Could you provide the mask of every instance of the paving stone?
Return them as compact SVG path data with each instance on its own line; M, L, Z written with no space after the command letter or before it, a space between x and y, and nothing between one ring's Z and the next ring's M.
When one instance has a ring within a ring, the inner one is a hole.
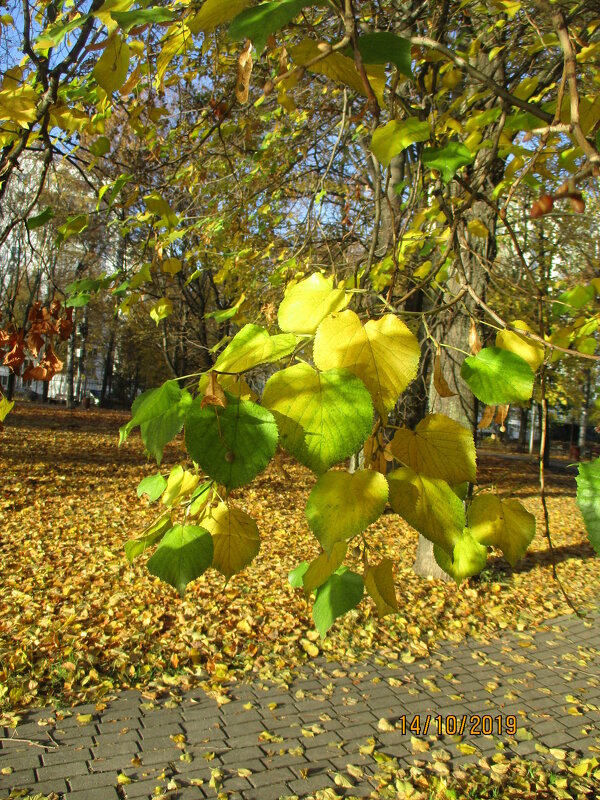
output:
M41 756L36 752L32 752L30 747L28 750L11 753L10 752L4 753L0 756L0 767L11 767L14 772L28 769L32 769L41 765Z
M0 775L0 788L10 789L13 788L26 788L33 787L36 781L36 776L33 768L16 770L8 775Z
M257 745L240 748L231 748L221 754L220 759L223 764L235 764L239 766L245 766L246 762L252 761L263 758L265 754L261 747Z
M117 792L116 788L102 787L103 788L80 791L71 791L68 795L68 800L119 800L119 796Z
M88 761L91 757L91 752L89 748L81 745L74 745L67 747L61 747L55 750L46 752L42 755L42 762L45 766L49 766L57 764L70 764L79 761Z
M131 766L131 756L127 754L119 755L104 759L91 760L89 766L91 772L98 772L121 771L121 770Z
M65 764L64 763L50 766L45 766L37 768L36 772L39 782L48 781L57 778L64 778L79 775L88 774L88 769L85 760Z
M64 779L56 778L51 780L44 780L38 781L35 785L35 793L48 794L54 792L58 794L67 794L67 785Z
M332 786L337 789L331 777L325 772L305 778L300 778L290 781L288 785L292 793L296 794L300 797L306 797L318 791Z
M109 772L100 772L91 774L66 777L71 791L82 791L117 785L117 771L113 770Z
M102 744L96 747L92 748L93 759L105 759L126 754L132 757L142 748L137 740L121 740L123 741L107 744Z
M179 762L179 758L183 751L173 745L172 747L165 747L147 750L142 751L139 755L143 765L145 767L156 765L167 766L169 762Z
M286 781L294 780L295 776L293 772L288 767L277 767L279 768L265 770L251 775L248 779L255 788L277 784L278 785L285 785Z

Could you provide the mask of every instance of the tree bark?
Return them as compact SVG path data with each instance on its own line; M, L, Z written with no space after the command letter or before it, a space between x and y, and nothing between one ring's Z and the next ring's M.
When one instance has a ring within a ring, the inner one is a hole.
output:
M66 407L71 409L75 406L74 389L75 355L76 326L74 323L68 343L66 374ZM77 314L75 309L74 316Z
M100 406L105 407L106 406L112 382L112 377L114 357L115 337L114 331L111 330L104 365L102 385L100 399Z

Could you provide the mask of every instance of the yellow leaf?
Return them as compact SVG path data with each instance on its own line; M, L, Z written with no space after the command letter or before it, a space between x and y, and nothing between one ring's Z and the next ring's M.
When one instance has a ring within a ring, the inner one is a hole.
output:
M179 259L175 258L169 258L162 261L161 268L163 272L172 275L174 275L181 271L182 267L182 263Z
M251 776L253 774L251 770L246 768L241 768L237 770L237 773L240 778L247 778Z
M303 584L305 593L308 594L326 581L342 563L345 557L347 550L347 544L344 542L338 542L333 545L329 554L325 551L321 552L319 556L311 562L303 577Z
M129 46L119 35L115 35L109 41L92 72L92 76L101 87L110 95L124 84L128 71L130 56Z
M76 718L78 723L81 725L83 725L91 723L93 719L93 715L91 714L78 714Z
M489 237L490 233L486 225L480 220L474 219L469 222L467 227L469 232L476 237L485 239Z
M350 310L332 314L319 325L314 342L314 360L319 369L326 370L337 367L343 367L354 373L366 386L381 417L385 419L400 395L416 376L420 355L420 348L416 338L403 322L390 313L378 320L370 320L363 326L358 316Z
M227 580L233 575L238 573L253 560L259 550L260 544L259 532L255 521L248 515L240 509L221 503L215 508L210 510L209 516L204 517L201 522L202 526L212 534L214 547L213 567L223 574Z
M550 748L549 753L556 759L562 761L566 759L567 755L566 751L564 749L554 748Z
M496 339L496 346L511 352L523 358L529 365L534 372L540 367L544 360L545 356L545 349L542 344L510 330L503 330L497 332ZM530 332L532 331L529 325L521 320L517 320L512 323L513 327Z
M467 481L476 482L476 456L473 434L459 423L441 414L430 414L420 421L413 432L407 428L397 429L389 449L396 459L420 474L443 480L453 485Z
M286 290L285 296L278 309L278 323L282 331L300 334L314 334L321 322L327 315L346 307L350 299L343 288L333 289L333 278L326 278L318 272L313 274Z
M380 718L378 722L378 729L383 732L390 732L395 730L395 726L391 723L385 718Z
M220 25L223 25L231 20L247 7L250 5L250 0L205 0L200 10L187 20L187 24L191 32L195 35L201 31L206 33L210 32Z
M9 401L4 395L0 395L0 422L3 422L6 417L12 409L14 405L14 401Z
M319 62L307 67L310 71L325 75L335 81L341 82L352 87L359 94L366 96L366 88L352 58L345 56L335 51ZM365 71L372 89L380 107L385 109L384 93L386 81L385 65L365 65ZM301 65L307 64L322 53L317 42L310 40L304 40L296 46L290 48L290 55L295 63Z
M319 656L319 648L315 644L311 643L308 639L302 638L300 641L301 646L309 656L314 657Z
M393 575L393 565L391 559L384 559L376 566L367 565L363 577L366 590L375 603L379 617L383 617L387 614L392 613L398 610L398 604L395 591Z
M167 298L162 298L155 303L150 310L150 317L156 322L157 326L161 320L169 316L173 310L173 303Z
M117 777L117 783L120 785L128 785L132 783L132 779L124 774L123 773L119 773Z
M499 547L513 567L525 553L535 534L536 521L534 515L527 511L519 501L511 499L502 500L494 494L487 493L476 496L469 509L468 518L468 523L472 536L483 545Z
M426 752L430 750L430 745L428 741L419 738L411 735L411 744L413 752L420 753Z
M311 529L325 550L330 553L335 543L347 540L364 530L379 518L385 507L388 496L388 486L385 476L372 470L358 470L353 473L330 471L321 476L313 488L306 505L305 513Z

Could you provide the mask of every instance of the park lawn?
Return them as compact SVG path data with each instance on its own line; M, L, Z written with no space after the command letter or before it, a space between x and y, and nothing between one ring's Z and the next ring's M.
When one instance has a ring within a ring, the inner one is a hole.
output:
M529 553L515 571L498 555L482 575L460 587L421 579L412 573L417 534L391 513L368 529L368 539L397 564L396 582L400 613L379 620L369 599L333 627L324 643L318 639L302 592L289 588L286 574L301 561L315 556L319 548L308 528L302 508L315 477L289 460L272 466L248 487L234 493L238 503L256 518L262 535L261 551L253 563L226 586L222 577L212 570L189 586L184 600L144 569L145 555L130 566L122 549L126 540L140 532L157 515L158 507L136 497L137 483L157 469L145 456L137 433L119 449L117 429L129 415L106 410L71 410L21 403L8 416L1 438L0 550L3 576L0 588L0 707L6 716L30 706L98 700L121 688L135 686L157 691L166 686L184 687L198 680L223 700L229 680L253 678L289 681L294 667L316 655L356 660L375 652L380 659L410 661L426 657L439 640L470 635L485 638L509 627L523 630L571 610L552 574L547 542L543 536L541 503L536 496L537 469L529 463L486 456L479 457L479 484L496 484L522 501L538 518L538 532ZM548 503L559 576L572 602L583 610L593 604L600 575L600 563L587 542L575 500L574 476L552 473L548 480ZM174 442L165 452L163 472L184 456L182 442Z

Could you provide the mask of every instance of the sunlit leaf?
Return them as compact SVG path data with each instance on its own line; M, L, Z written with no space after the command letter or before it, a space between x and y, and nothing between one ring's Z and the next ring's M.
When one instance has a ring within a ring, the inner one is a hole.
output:
M385 558L378 564L374 566L369 564L365 569L363 577L366 590L375 603L379 617L383 617L398 610L398 602L396 597L393 574L393 562L389 559Z
M453 553L454 546L461 536L465 523L465 518L463 504L446 482L418 474L408 467L403 467L388 474L390 504L395 512L401 516L422 535L445 550L449 554Z
M396 430L389 449L395 458L418 473L443 480L450 484L457 484L465 481L476 482L476 451L472 433L459 423L441 414L430 414L420 421L414 431L404 428Z
M271 336L261 325L247 324L237 332L232 340L219 356L214 366L216 372L233 373L240 373L245 372L259 365L278 361L294 352L297 341L296 336L290 333Z
M487 493L476 495L468 510L468 525L472 535L479 543L501 549L506 559L514 566L525 553L535 534L536 526L536 520L534 515L527 511L519 501L512 499L501 500L496 494Z
M312 561L308 565L308 567L302 576L302 584L307 595L308 594L323 584L342 564L347 552L347 546L345 542L338 542L332 546L330 553L323 551Z
M325 550L330 552L336 542L345 541L363 530L378 519L386 506L388 494L388 486L384 475L370 470L361 470L353 473L334 471L328 472L321 476L313 488L306 504L306 516L311 529Z
M161 496L167 485L167 482L163 476L159 473L149 476L141 480L137 488L137 494L139 498L144 494L146 494L151 502L153 502Z
M122 86L126 79L129 65L130 55L129 47L126 41L118 35L114 35L109 41L92 72L92 76L105 91L110 95Z
M487 405L526 402L532 395L534 374L528 363L518 355L498 347L488 347L482 349L477 355L465 358L461 370L461 376L476 397Z
M330 313L341 310L348 304L350 297L343 288L333 289L333 278L327 278L319 273L315 273L288 289L278 311L278 319L279 327L284 331L299 334L314 334L321 321Z
M212 508L207 516L202 519L202 526L211 533L214 544L214 554L212 562L213 567L223 574L227 580L233 575L238 573L252 561L259 551L260 545L260 539L258 530L255 520L239 508L229 506L225 503L220 503L216 508Z
M577 502L584 520L590 542L596 552L600 555L600 457L588 463L579 463L577 479Z
M415 117L410 117L404 120L392 120L385 125L376 129L371 139L371 149L378 160L384 167L388 166L393 158L412 144L429 140L431 133L430 124L426 121L422 121Z
M478 542L472 535L469 529L465 529L462 535L455 544L452 557L441 547L434 545L434 555L439 566L459 584L467 578L479 574L486 565L488 551L486 546Z
M335 369L319 373L307 364L300 363L274 374L265 385L262 403L272 411L278 426L282 446L302 463L320 475L336 463L358 451L370 433L373 421L373 408L369 394L363 383L346 369Z
M394 406L399 396L416 376L420 355L419 343L413 333L396 316L389 314L378 320L370 320L363 326L358 316L351 310L330 314L318 327L314 345L315 365L324 370L342 366L360 378L370 392L375 407L382 418L386 419L388 413Z

